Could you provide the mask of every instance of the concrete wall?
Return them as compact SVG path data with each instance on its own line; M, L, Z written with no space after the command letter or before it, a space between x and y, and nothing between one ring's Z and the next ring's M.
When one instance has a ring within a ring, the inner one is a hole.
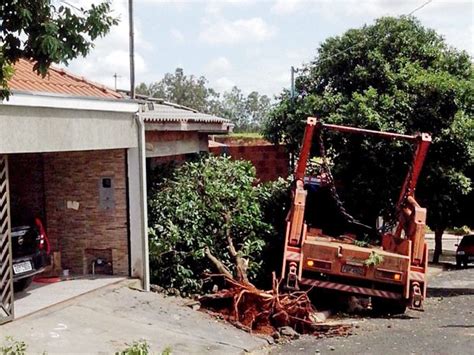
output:
M220 155L224 154L229 155L234 159L238 159L249 160L255 166L256 170L257 178L264 182L275 180L279 177L287 177L289 172L289 157L284 146L278 146L266 144L259 144L255 145L246 145L228 146L210 147L209 150L211 154Z
M137 131L136 124L132 117L132 113L49 108L41 107L33 107L11 106L0 104L0 153L18 153L86 150L101 149L109 149L137 147Z
M208 135L204 133L194 132L195 131L187 132L165 131L146 131L146 156L150 158L153 157L162 157L171 156L208 151Z

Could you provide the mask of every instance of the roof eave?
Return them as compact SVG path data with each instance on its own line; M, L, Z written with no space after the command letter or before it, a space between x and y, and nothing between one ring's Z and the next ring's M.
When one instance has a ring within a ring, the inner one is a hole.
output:
M3 100L0 105L13 106L38 107L64 109L102 111L108 111L134 113L138 112L139 106L137 102L132 100L105 98L100 97L78 96L52 93L34 92L12 90L12 94L8 100Z

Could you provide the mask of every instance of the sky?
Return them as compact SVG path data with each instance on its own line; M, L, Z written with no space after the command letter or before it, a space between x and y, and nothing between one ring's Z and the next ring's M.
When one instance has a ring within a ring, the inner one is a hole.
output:
M220 92L230 90L235 84L246 93L253 91L272 96L290 86L290 66L299 67L315 58L317 47L328 37L343 34L346 30L373 23L379 16L396 16L407 14L425 4L426 0L193 0L134 0L136 83L159 81L165 73L174 72L177 67L183 68L185 73L207 77L210 86ZM86 58L78 58L69 64L70 71L111 87L115 86L114 74L117 74L117 88L129 90L128 13L128 0L112 0L113 14L120 18L120 23L105 37L95 42L95 47ZM474 0L433 0L414 13L424 26L434 29L446 39L447 43L474 56ZM95 0L68 0L70 4L87 7Z

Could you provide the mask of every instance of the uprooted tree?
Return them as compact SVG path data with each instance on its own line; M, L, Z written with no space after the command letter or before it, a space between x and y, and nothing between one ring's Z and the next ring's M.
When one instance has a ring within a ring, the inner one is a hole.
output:
M175 170L170 177L153 187L149 198L150 252L153 281L166 288L175 288L184 293L201 293L205 291L202 275L217 272L228 276L236 274L239 281L254 281L261 271L262 253L266 240L273 228L263 221L263 215L260 207L258 186L254 186L255 178L255 170L249 162L241 161L233 161L225 157L208 156L185 164Z
M152 281L166 288L174 288L185 294L194 293L208 293L200 298L203 306L222 315L229 321L243 329L271 334L277 328L288 325L301 332L319 331L313 320L313 308L306 292L280 294L278 280L273 276L272 283L265 285L272 290L264 291L255 286L268 279L265 274L273 275L269 269L276 265L267 259L281 259L275 248L278 243L273 224L266 223L264 219L274 222L269 215L270 208L274 215L284 214L287 200L288 182L281 180L270 186L255 185L255 170L248 161L233 161L229 158L208 156L185 164L175 170L168 179L160 179L151 187L149 204L150 218L150 257L152 273ZM281 203L276 211L270 206L277 201ZM217 285L220 289L208 294Z

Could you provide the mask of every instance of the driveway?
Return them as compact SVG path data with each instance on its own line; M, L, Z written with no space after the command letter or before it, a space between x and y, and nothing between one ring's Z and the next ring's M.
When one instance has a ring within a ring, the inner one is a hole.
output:
M108 287L59 305L52 307L0 327L1 332L0 345L5 336L12 336L17 340L24 341L28 346L27 353L70 354L81 354L112 353L121 350L134 341L145 339L151 346L153 353L159 353L169 346L174 354L237 354L259 348L268 343L264 339L252 336L229 325L216 320L208 315L184 306L187 301L154 293L145 293L129 288L127 282L117 285Z

